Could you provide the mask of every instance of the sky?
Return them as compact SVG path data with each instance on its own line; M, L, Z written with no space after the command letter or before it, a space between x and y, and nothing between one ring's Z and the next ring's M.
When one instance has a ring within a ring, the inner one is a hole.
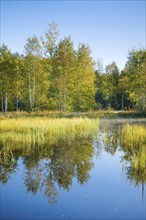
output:
M25 44L27 39L35 34L40 38L44 33L50 23L54 21L58 24L60 31L60 35L59 39L63 39L64 37L71 36L76 50L78 47L79 43L84 43L89 45L92 52L92 56L94 60L101 59L104 65L105 66L115 61L117 64L120 70L123 69L126 62L127 61L128 51L134 48L146 47L145 40L146 34L145 30L146 10L145 8L146 4L145 0L134 0L136 1L128 0L117 0L112 1L108 0L80 1L75 0L57 1L42 0L40 1L19 0L15 1L11 0L0 0L1 17L0 20L0 43L6 43L12 52L16 52L23 53Z

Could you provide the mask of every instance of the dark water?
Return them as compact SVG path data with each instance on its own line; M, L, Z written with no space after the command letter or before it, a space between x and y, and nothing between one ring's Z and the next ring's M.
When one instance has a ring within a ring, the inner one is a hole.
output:
M134 173L133 168L128 157L128 152L121 147L118 137L118 133L127 121L103 121L97 129L97 136L90 140L81 140L77 142L69 143L61 143L57 146L50 146L47 148L37 149L30 152L17 152L13 153L13 158L10 162L4 163L0 166L1 170L1 205L1 219L145 219L146 215L145 210L145 173ZM145 121L131 121L129 122L141 125L142 123L146 126ZM106 141L103 139L107 135Z

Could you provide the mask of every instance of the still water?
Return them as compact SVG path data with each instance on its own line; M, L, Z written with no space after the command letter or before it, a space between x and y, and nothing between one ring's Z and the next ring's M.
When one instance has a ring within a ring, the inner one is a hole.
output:
M106 219L145 219L146 215L145 210L145 193L146 173L145 168L141 167L135 168L135 161L141 164L139 160L144 159L139 157L139 149L135 147L131 150L123 147L120 141L122 128L128 123L132 125L146 126L146 120L101 120L99 129L97 127L97 135L90 140L81 140L77 142L67 143L60 143L56 146L51 146L44 148L36 149L31 152L13 152L12 160L8 163L1 162L0 168L1 173L0 177L1 197L1 219ZM145 146L139 146L146 149Z

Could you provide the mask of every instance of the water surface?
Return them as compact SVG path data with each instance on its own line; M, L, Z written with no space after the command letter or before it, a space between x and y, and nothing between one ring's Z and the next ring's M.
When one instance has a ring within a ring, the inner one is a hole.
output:
M145 182L146 184L145 172L143 168L134 169L134 160L140 160L137 148L133 148L131 152L121 145L119 133L123 127L128 123L140 126L142 125L146 127L146 120L101 120L99 129L97 127L97 135L89 140L83 140L73 141L69 143L61 142L57 145L46 146L45 148L37 148L31 152L26 150L13 152L9 162L6 158L10 156L5 153L5 160L1 158L1 163L0 167L1 171L0 179L1 183L1 219L106 219L145 219Z

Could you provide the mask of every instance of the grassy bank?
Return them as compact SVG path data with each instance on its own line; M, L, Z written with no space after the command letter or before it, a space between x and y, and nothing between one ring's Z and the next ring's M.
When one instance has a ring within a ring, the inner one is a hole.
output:
M34 118L39 117L56 118L78 118L76 117L85 118L108 118L106 119L115 118L146 118L146 112L128 111L122 111L104 110L97 110L99 111L81 112L69 112L51 111L46 111L28 112L14 112L0 113L0 119L9 118Z
M87 139L93 136L97 131L99 123L98 119L78 118L70 119L66 118L56 119L48 119L47 117L25 118L5 118L0 120L0 148L10 148L13 150L23 148L40 147L40 146L56 144L61 141L65 141L69 142L73 140L77 140L82 138Z

